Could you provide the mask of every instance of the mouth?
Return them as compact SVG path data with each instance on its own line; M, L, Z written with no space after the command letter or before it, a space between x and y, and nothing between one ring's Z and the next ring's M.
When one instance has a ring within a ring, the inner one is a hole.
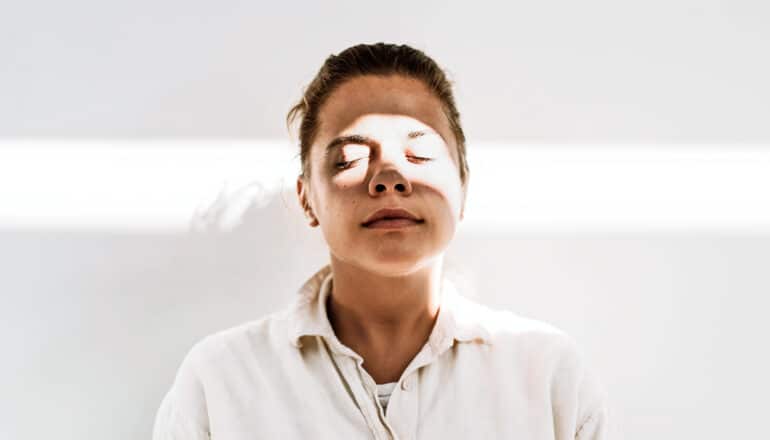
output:
M370 215L361 225L365 227L379 227L386 226L401 227L410 225L419 224L423 222L418 216L408 210L401 207L391 207L387 208L383 208Z
M394 218L385 218L365 223L361 226L371 229L398 229L414 227L424 223L424 220L416 220L400 217Z

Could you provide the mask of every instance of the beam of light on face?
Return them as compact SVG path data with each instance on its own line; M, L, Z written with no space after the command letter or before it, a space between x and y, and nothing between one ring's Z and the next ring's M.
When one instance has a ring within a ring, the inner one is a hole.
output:
M770 233L770 151L754 146L728 145L536 145L468 142L467 151L471 174L464 219L459 226L462 232L646 232L653 231L686 232L698 231ZM221 214L219 227L226 229L237 225L246 206L263 205L282 190L287 201L296 202L294 183L299 169L296 146L282 140L126 140L122 141L34 140L0 140L0 228L47 228L188 231L197 218L214 208ZM301 221L302 215L297 203L288 203Z

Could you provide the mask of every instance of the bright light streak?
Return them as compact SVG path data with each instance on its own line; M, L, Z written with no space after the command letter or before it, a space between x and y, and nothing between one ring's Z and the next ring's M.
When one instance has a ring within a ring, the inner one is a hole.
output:
M0 145L0 228L50 228L184 231L201 227L216 212L217 229L230 229L238 224L245 209L251 204L265 205L278 190L281 179L292 165L293 150L285 143L222 140L218 141L127 141L5 142Z
M467 145L471 176L465 219L460 226L465 231L554 232L672 231L770 232L770 149L736 145L612 145L602 146L479 143ZM296 199L294 184L299 168L296 146L286 141L184 141L73 141L0 140L0 228L30 228L186 231L204 226L213 210L217 212L215 228L227 230L239 224L246 207L256 204L262 207L282 190L289 208L296 210L300 225L303 221Z
M617 231L720 232L770 232L770 149L753 146L723 145L633 145L579 146L486 144L469 146L469 161L472 173L466 217L473 229L537 232L613 232Z

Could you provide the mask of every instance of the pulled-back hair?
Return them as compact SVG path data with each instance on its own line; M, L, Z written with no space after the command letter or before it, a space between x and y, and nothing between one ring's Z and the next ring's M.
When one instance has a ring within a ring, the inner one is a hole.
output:
M289 110L286 118L287 128L298 118L301 118L299 133L302 177L309 177L310 166L309 162L310 148L319 130L319 110L330 94L346 81L359 76L368 75L388 75L399 74L422 81L441 102L444 113L448 120L456 141L459 161L458 165L461 182L465 184L470 175L465 152L465 138L460 122L460 115L456 107L452 90L452 84L437 63L423 52L407 45L397 45L380 42L373 44L361 44L350 47L337 54L328 56L315 77L304 90L302 99Z

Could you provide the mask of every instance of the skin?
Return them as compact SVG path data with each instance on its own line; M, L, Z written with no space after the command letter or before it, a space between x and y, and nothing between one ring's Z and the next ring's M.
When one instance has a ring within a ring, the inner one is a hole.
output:
M364 358L364 368L378 384L397 381L409 363L425 344L435 323L440 303L440 284L445 253L463 216L467 187L460 181L456 141L439 101L421 81L400 75L380 76L367 75L348 80L333 92L321 108L319 132L310 150L310 178L297 177L297 195L313 227L320 226L329 248L334 281L328 305L329 320L339 340ZM383 207L402 207L423 219L422 224L399 230L368 229L362 226L366 218ZM335 137L353 134L364 135L376 141L373 145L348 144L326 152L326 145ZM412 139L406 137L412 131L424 131L425 135ZM340 168L336 163L352 161L347 168ZM426 162L416 157L433 159Z

